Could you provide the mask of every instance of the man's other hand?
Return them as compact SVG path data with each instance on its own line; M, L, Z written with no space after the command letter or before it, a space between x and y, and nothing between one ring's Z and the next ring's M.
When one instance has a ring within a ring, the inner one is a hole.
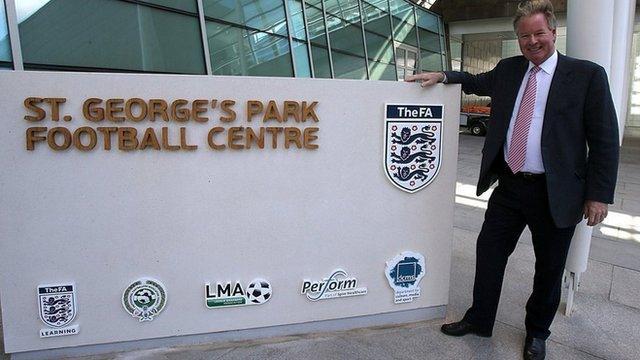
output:
M421 73L413 75L409 75L405 77L405 82L420 82L422 87L431 86L443 81L444 81L444 73L440 72L427 72L425 73Z
M599 202L590 200L586 200L584 206L583 210L584 218L588 219L587 226L594 226L602 222L606 217L608 213L608 205L604 203Z

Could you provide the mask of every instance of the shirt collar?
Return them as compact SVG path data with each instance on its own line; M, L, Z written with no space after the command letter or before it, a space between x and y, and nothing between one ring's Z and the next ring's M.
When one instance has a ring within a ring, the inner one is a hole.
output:
M557 51L553 51L555 52L546 60L541 64L540 65L541 70L548 74L553 74L558 62L558 55ZM529 66L527 70L527 72L531 70L531 69L536 65L529 61Z

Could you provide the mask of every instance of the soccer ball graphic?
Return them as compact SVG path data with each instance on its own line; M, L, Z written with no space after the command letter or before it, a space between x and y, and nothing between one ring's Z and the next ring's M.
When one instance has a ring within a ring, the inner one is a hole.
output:
M248 286L246 290L246 295L249 301L254 304L262 304L266 302L270 299L272 292L271 286L267 280L261 279L254 279Z

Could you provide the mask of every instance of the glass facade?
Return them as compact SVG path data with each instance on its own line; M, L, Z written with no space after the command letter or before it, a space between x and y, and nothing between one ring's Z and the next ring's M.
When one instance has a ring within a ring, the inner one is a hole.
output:
M292 56L284 4L282 0L203 0L206 25L206 33L208 40L208 55L211 61L213 75L283 76L290 77L294 75Z
M420 70L424 71L447 70L446 61L446 47L442 20L421 9L416 9L417 22L416 26L420 43Z
M406 0L94 0L34 0L26 2L16 1L17 19L25 69L43 69L77 71L106 71L228 75L394 80L402 79L408 71L439 70L446 68L442 19ZM9 41L3 16L0 32L0 61L11 64Z
M172 1L168 0L139 2L107 0L94 1L76 0L40 1L41 7L33 9L32 2L16 2L19 32L25 69L38 68L131 71L191 74L206 74L196 0Z
M0 0L0 68L12 68L12 59L10 42L7 23L6 13L5 9L4 0Z
M452 70L457 71L462 71L462 40L454 36L450 36L449 40L450 48L450 52L451 64Z

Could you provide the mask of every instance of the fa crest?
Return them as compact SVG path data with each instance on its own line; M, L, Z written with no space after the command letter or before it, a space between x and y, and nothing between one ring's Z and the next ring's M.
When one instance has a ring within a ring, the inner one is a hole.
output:
M386 104L385 133L385 156L384 160L385 172L389 180L397 187L404 191L411 193L417 192L431 183L438 173L440 168L443 116L443 105L418 105Z
M75 285L71 284L64 284L60 285L42 285L38 286L38 305L40 318L49 327L40 330L40 338L45 338L78 334L79 328L78 324L70 325L76 316L77 311L76 308Z

